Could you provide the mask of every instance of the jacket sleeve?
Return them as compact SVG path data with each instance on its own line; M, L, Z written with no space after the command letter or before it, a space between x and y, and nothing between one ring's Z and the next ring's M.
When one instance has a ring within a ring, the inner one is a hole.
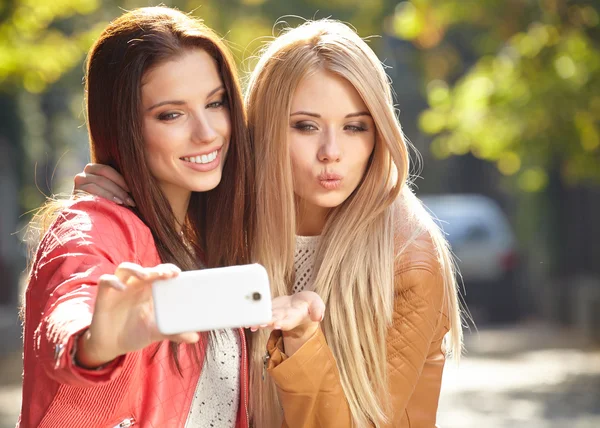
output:
M118 376L122 369L127 356L120 357L99 370L85 370L73 364L74 347L78 334L88 328L91 323L99 277L103 274L112 274L122 261L140 262L134 256L137 237L142 234L136 233L136 222L142 223L132 213L110 202L93 200L77 203L62 213L45 235L38 249L26 293L26 325L33 331L35 356L50 377L60 383L83 387L109 382ZM136 245L145 245L142 241Z
M440 347L447 328L440 328L444 291L443 277L437 262L431 263L417 263L396 272L395 279L396 292L392 325L388 330L387 347L388 374L392 404L392 426L397 426L407 411L408 404L422 375L424 366L435 341ZM429 385L436 383L438 392L441 381L441 373L432 374L437 379L431 379L432 382L423 382ZM431 419L435 424L435 410ZM443 355L439 348L438 354ZM444 367L442 361L439 367Z
M338 368L333 355L320 328L292 357L287 357L283 351L283 339L280 331L274 331L271 336L268 345L269 356L268 373L275 382L284 414L283 428L333 427L335 426L346 427L352 426L350 410L340 381Z
M391 426L401 426L407 412L407 406L421 377L425 375L423 369L429 358L436 369L427 371L428 381L422 382L432 389L417 398L428 401L422 406L415 406L432 415L414 415L421 420L432 420L431 426L435 425L435 409L429 405L439 393L443 363L442 340L448 330L443 313L444 289L443 275L430 240L421 238L420 242L404 254L395 266L394 282L395 292L393 318L386 340L387 350L388 380L391 399ZM269 372L277 386L285 418L284 427L308 427L351 426L351 415L347 401L342 389L337 365L321 331L319 331L289 359L285 356L278 333L274 331L269 344ZM430 356L430 350L436 347L436 351Z

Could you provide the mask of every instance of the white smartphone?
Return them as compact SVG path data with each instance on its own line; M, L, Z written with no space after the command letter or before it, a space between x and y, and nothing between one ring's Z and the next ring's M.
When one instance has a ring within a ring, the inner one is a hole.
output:
M158 329L161 333L168 335L186 332L197 332L265 324L271 321L272 315L271 296L268 275L265 268L260 263L182 272L175 278L155 281L152 286L155 316Z

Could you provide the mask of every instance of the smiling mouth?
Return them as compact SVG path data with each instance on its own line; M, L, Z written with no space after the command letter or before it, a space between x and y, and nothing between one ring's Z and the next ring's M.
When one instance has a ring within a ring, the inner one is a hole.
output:
M217 157L219 149L216 150L208 154L189 157L184 157L180 158L181 160L192 163L199 164L207 164L215 160Z

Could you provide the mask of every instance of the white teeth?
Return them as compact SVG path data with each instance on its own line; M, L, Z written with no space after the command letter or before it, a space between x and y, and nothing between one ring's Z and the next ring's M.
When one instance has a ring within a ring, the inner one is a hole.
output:
M204 164L209 163L215 160L217 156L218 152L218 150L213 151L215 152L210 153L207 155L201 155L190 157L183 157L182 159L185 161L193 163Z

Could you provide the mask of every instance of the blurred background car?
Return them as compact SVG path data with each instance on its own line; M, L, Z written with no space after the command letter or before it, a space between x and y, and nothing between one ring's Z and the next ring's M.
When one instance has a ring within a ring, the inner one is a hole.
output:
M518 320L522 313L519 295L519 252L515 235L505 214L494 200L486 196L474 194L423 195L422 201L433 214L446 236L456 257L461 276L464 283L464 297L469 309L474 315L477 322L512 322Z

